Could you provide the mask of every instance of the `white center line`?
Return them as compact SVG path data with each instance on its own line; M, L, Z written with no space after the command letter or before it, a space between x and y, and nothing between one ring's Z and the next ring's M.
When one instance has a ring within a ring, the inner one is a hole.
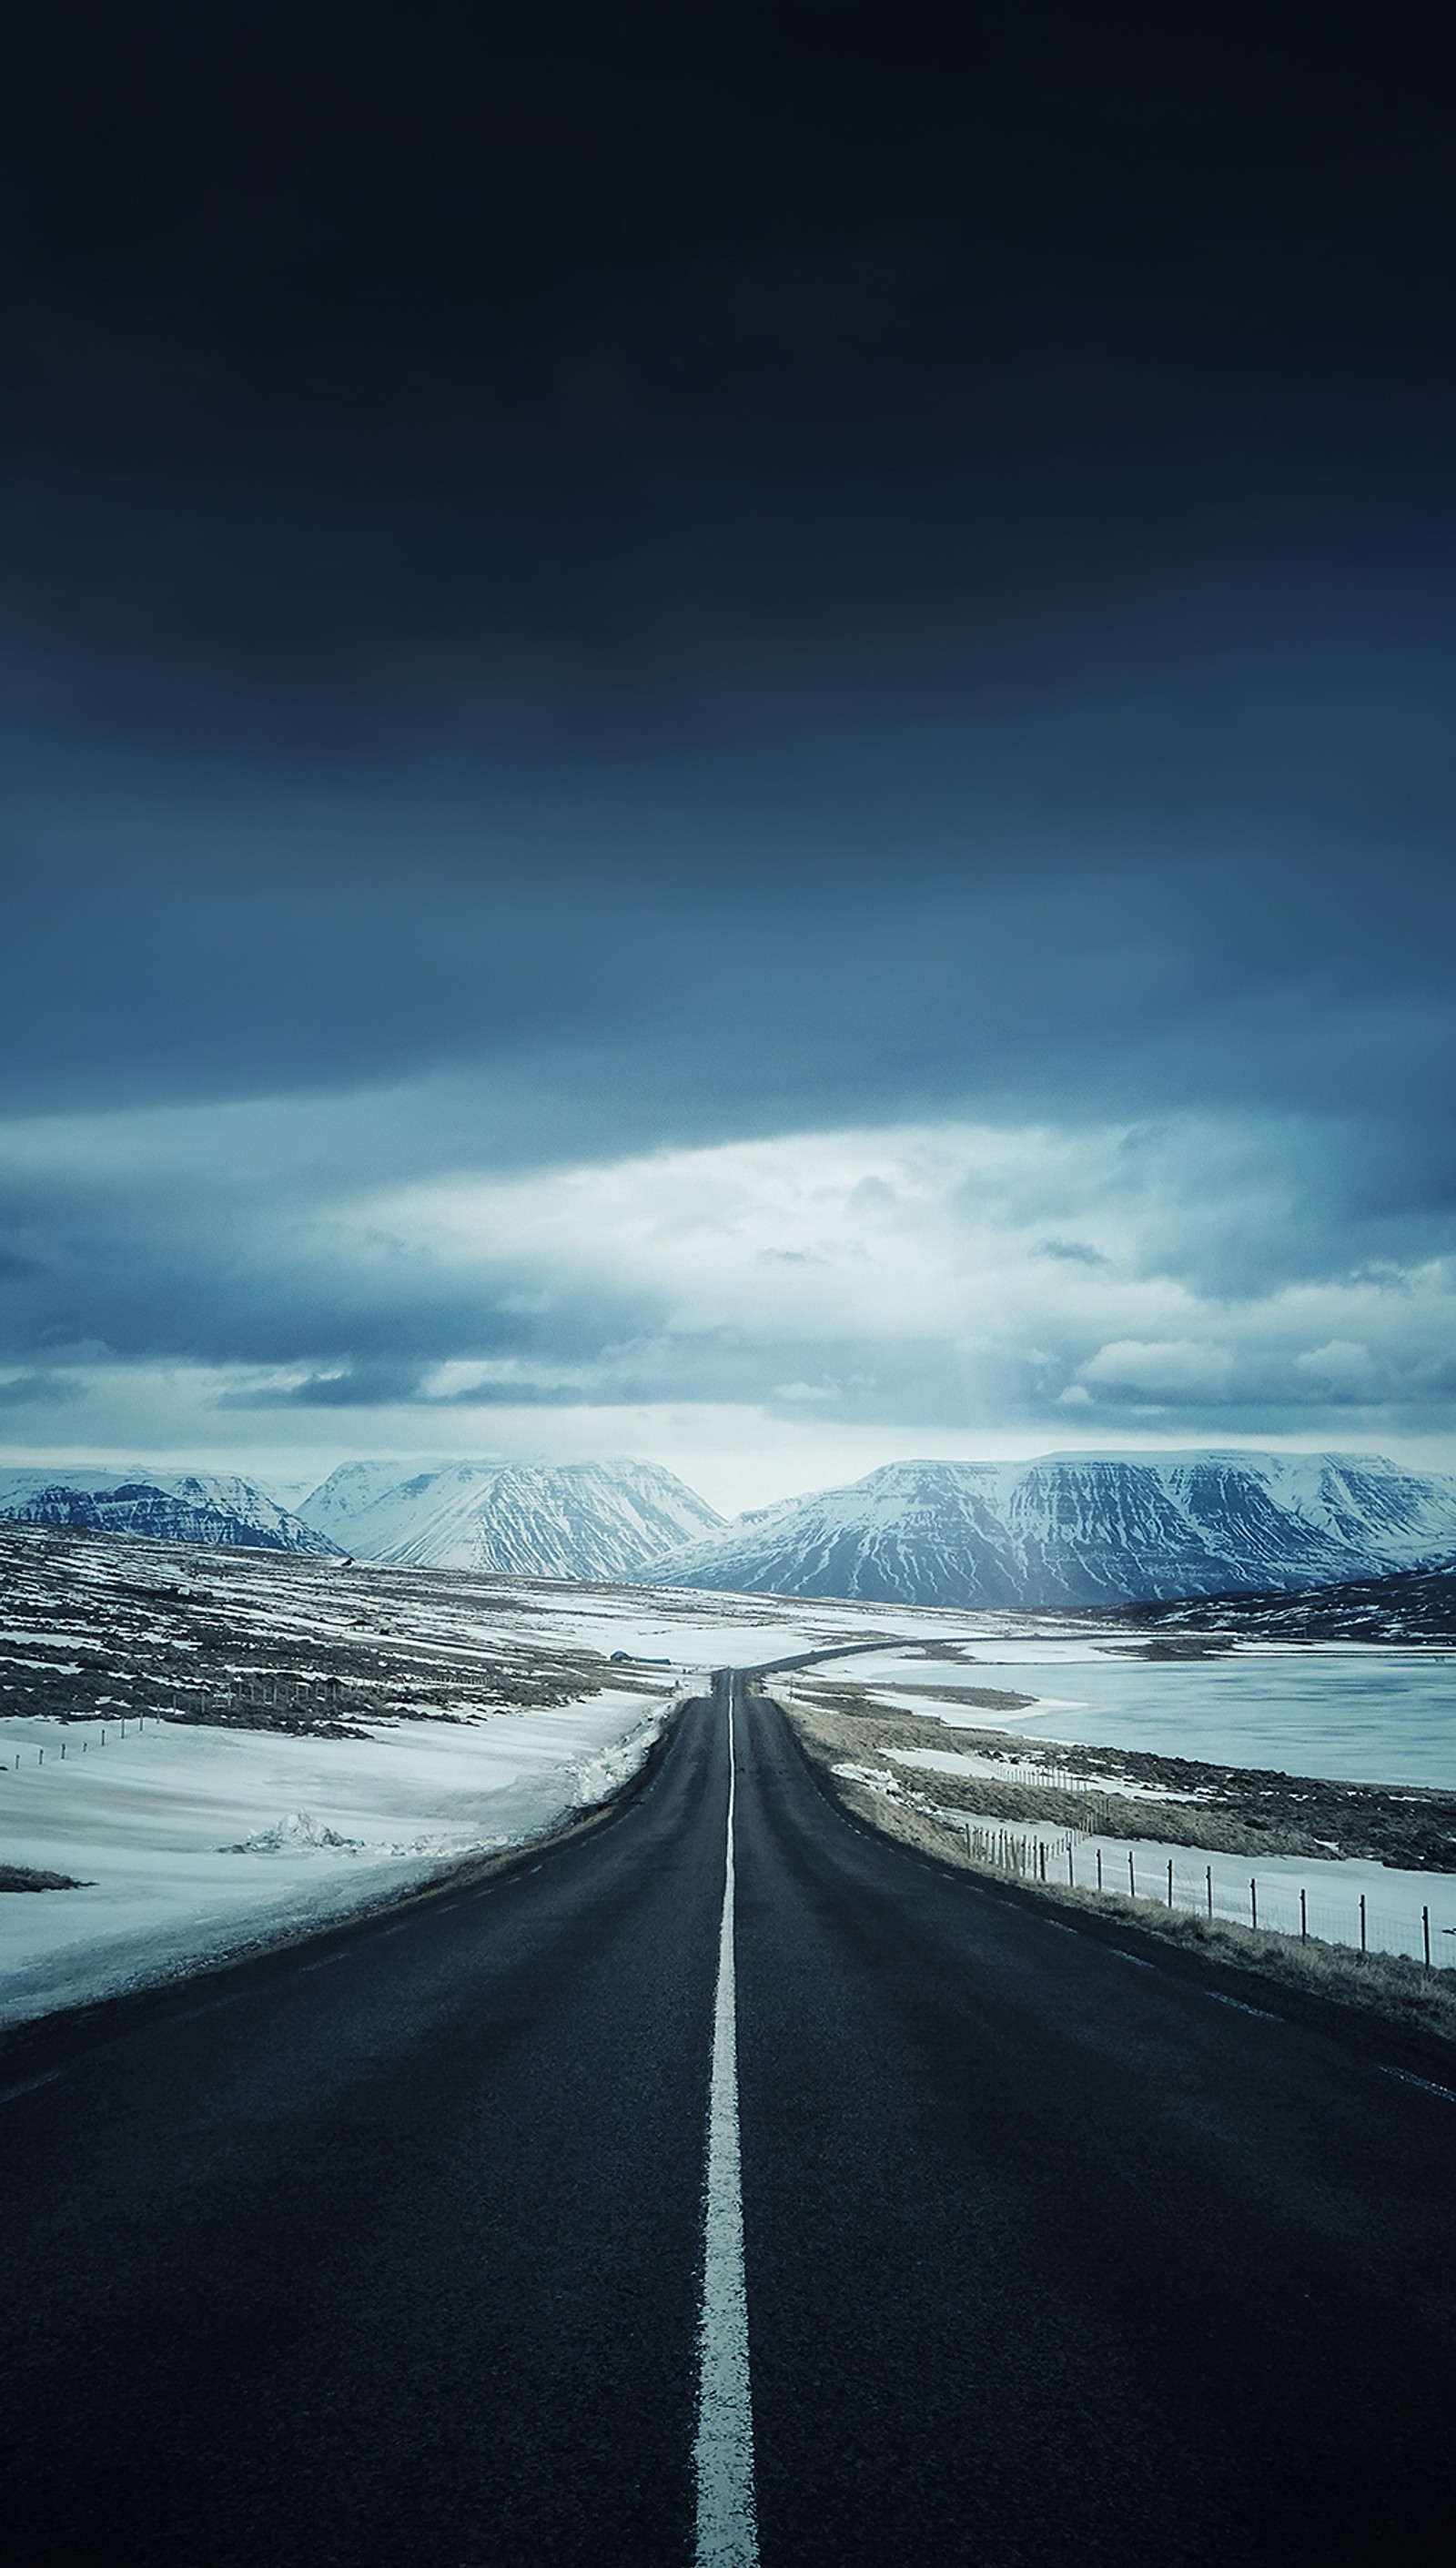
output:
M720 1933L705 2185L705 2259L699 2339L699 2395L695 2465L697 2483L696 2568L758 2568L743 2240L735 2034L733 1825L735 1778L733 1732L734 1678L726 1678L728 1701L728 1783L725 1890Z

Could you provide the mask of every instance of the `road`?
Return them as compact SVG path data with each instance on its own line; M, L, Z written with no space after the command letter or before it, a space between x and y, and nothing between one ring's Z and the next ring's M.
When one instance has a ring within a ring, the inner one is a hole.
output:
M13 2568L649 2568L701 2558L781 2568L1298 2563L1379 2558L1449 2514L1445 2462L1456 2377L1456 2100L1390 2073L1356 2038L1233 2005L1197 1970L960 1876L857 1828L823 1799L773 1705L727 1677L686 1716L650 1786L604 1825L483 1884L183 1987L90 2028L49 2029L1 2062L4 2551ZM735 2237L740 2237L753 2440L737 2525L696 2513L700 2376L724 2396ZM710 2080L718 2108L716 2307L700 2340ZM734 1864L725 1939L729 1716L735 1744ZM736 1972L725 2057L724 1952Z

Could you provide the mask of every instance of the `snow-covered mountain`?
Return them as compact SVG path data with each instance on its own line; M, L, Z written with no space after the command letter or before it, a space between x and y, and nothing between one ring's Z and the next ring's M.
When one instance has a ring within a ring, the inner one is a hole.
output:
M646 1559L722 1525L724 1520L675 1475L648 1462L628 1459L547 1467L494 1463L458 1463L400 1478L398 1464L363 1462L344 1465L299 1505L303 1519L355 1557L436 1567L563 1578L635 1578Z
M645 1565L655 1583L953 1607L1043 1609L1242 1591L1301 1590L1456 1557L1456 1477L1420 1476L1377 1456L1197 1451L1160 1454L1056 1454L1017 1463L909 1461L884 1466L853 1485L778 1503Z
M364 1554L365 1546L355 1540L355 1529L363 1515L379 1500L403 1485L424 1486L436 1475L433 1471L413 1474L397 1460L383 1461L358 1461L337 1467L322 1483L297 1492L289 1502L305 1520L340 1543L345 1550Z
M85 1466L0 1467L0 1519L144 1534L154 1538L316 1553L333 1552L335 1544L250 1481L236 1474L173 1472L142 1466L120 1471Z

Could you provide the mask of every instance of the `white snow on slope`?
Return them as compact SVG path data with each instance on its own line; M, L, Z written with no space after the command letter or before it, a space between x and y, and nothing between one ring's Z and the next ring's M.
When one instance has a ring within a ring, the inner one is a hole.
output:
M625 1459L548 1467L465 1461L402 1476L398 1465L366 1461L342 1466L300 1503L301 1516L358 1558L533 1577L630 1578L652 1554L721 1526L721 1517L674 1475L646 1461Z
M1128 1840L1092 1832L1072 1835L1068 1857L1068 1830L1047 1822L1016 1821L1011 1833L1047 1849L1047 1880L1088 1890L1097 1888L1097 1854L1101 1852L1103 1892L1131 1895L1166 1910L1169 1863L1173 1866L1173 1906L1207 1916L1211 1877L1213 1918L1299 1937L1303 1926L1315 1939L1359 1950L1362 1934L1370 1950L1423 1959L1425 1934L1422 1911L1428 1915L1433 1966L1456 1968L1456 1875L1404 1869L1364 1859L1233 1855L1151 1839ZM946 1808L939 1813L964 1834L969 1814ZM981 1822L995 1832L1000 1822ZM853 1778L871 1780L866 1770Z

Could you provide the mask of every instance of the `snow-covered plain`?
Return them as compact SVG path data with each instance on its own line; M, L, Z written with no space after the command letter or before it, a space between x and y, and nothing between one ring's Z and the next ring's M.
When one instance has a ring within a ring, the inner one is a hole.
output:
M645 1755L667 1709L715 1665L747 1666L825 1650L857 1653L816 1667L812 1684L849 1687L889 1709L1022 1735L1038 1755L1062 1740L1388 1784L1456 1784L1456 1654L1447 1650L1253 1644L1210 1659L1163 1664L1138 1655L1148 1636L1103 1621L477 1575L29 1527L0 1527L0 1861L69 1876L85 1888L0 1895L0 2025L157 1980L412 1890L470 1853L528 1843L625 1780ZM1408 1924L1424 1902L1455 1928L1442 1879L1342 1861L1318 1868L1350 1915L1366 1868ZM293 1729L254 1723L254 1701L319 1703L315 1683L333 1686L333 1737L311 1713ZM1033 1698L1029 1705L968 1706L968 1690ZM1240 1897L1248 1895L1236 1858L1213 1858ZM1160 1850L1142 1840L1135 1861L1155 1866Z

